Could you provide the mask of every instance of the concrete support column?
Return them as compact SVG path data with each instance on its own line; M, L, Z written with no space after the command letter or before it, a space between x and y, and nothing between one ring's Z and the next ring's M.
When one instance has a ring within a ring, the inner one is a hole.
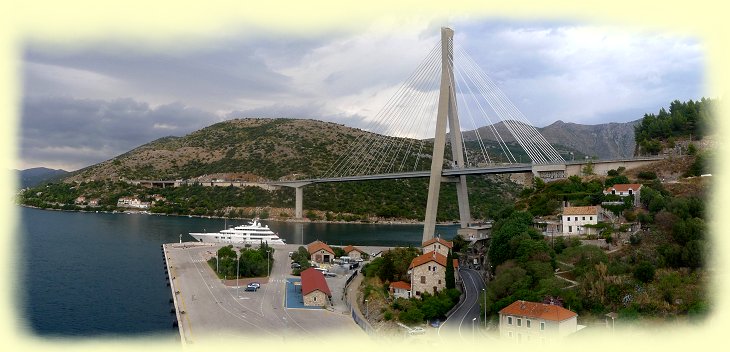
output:
M461 135L456 102L453 71L453 52L451 44L453 40L453 29L443 27L441 31L442 59L442 66L439 99L430 178L429 183L429 189L424 224L423 238L424 242L434 237L437 212L443 166L446 137L446 128L448 123L450 140L452 147L452 159L456 164L456 168L465 168L462 137ZM471 220L466 179L466 175L460 175L457 185L457 193L461 228L466 228Z
M299 219L303 218L303 186L300 186L295 188L295 218Z

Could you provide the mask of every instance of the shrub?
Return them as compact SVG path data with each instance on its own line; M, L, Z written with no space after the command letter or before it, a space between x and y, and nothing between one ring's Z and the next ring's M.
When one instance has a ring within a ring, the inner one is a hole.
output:
M644 283L647 283L653 280L655 274L655 270L654 265L648 262L644 261L639 263L634 270L633 274L636 279Z

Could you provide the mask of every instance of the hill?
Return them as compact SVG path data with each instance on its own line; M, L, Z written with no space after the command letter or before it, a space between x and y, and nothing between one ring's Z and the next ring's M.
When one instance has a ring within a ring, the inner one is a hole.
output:
M278 179L286 177L318 176L326 171L344 151L343 147L362 135L372 133L337 124L313 120L248 118L224 121L191 133L183 137L165 137L141 146L112 159L77 171L68 181L96 180L125 178L130 179L185 179L220 173L231 173L248 174L250 178Z
M21 170L13 170L17 173L19 181L19 187L22 188L33 187L47 181L51 181L59 179L69 174L69 172L61 169L51 169L43 167L36 167L38 168L33 168Z
M581 155L596 156L601 159L613 159L633 156L635 147L634 134L634 128L641 120L622 123L611 123L592 125L587 125L572 123L567 123L559 120L546 127L537 128L538 132L544 136L547 141L561 151L561 147L568 152L573 151L577 158L579 151ZM496 129L498 134L507 142L516 142L502 121L493 125L482 127L476 130L464 132L464 137L466 141L476 140L477 132L483 140L496 141L492 129Z

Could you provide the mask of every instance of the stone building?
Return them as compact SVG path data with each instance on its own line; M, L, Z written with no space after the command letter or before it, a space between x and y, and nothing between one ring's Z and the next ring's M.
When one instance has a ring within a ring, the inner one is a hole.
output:
M335 254L331 247L325 243L321 241L317 240L309 244L307 247L311 259L317 263L329 263L335 258Z
M301 277L301 283L303 302L305 306L325 306L330 304L331 293L323 274L314 268L308 268L300 273Z
M353 260L363 259L363 254L366 253L356 247L352 246L353 245L349 245L343 248L345 255L349 257Z
M409 267L409 272L411 280L411 288L412 296L416 297L420 297L423 292L428 292L434 294L445 288L446 256L435 251L431 251L421 255L413 259Z
M444 256L448 256L449 252L453 246L453 242L444 240L439 237L434 238L427 241L422 244L423 253L427 253L433 251L439 253Z
M553 342L578 331L577 318L576 313L562 307L555 305L525 301L516 301L499 311L499 329L501 338L518 343L532 342L545 343Z

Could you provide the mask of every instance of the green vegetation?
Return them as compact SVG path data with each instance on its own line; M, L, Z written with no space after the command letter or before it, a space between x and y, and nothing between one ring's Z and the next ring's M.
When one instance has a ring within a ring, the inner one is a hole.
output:
M668 112L662 107L658 114L645 114L640 124L635 127L635 141L642 151L652 154L657 154L664 146L675 145L675 137L689 137L693 140L700 139L711 130L711 124L715 117L713 112L715 100L703 98L699 101L690 100L684 103L676 100L671 103Z
M219 249L216 256L207 261L215 273L216 271L219 278L235 279L237 274L241 277L264 277L269 275L268 270L273 267L273 257L274 249L269 246L264 242L259 248L255 249L246 247L240 250L240 257L231 244ZM238 264L238 272L235 265Z
M180 187L150 188L132 185L124 182L93 181L76 183L53 183L32 188L20 194L19 200L21 204L43 208L74 210L84 209L73 204L76 197L99 198L99 206L93 210L116 210L118 197L137 197L142 201L153 202L153 195L161 195L166 200L157 202L148 210L155 213L245 218L254 217L267 218L272 215L265 209L257 213L245 213L240 208L265 207L294 208L294 189L286 188L275 191L268 191L258 187L207 187L200 185L185 185ZM305 189L304 205L307 210L304 215L311 220L319 220L323 217L313 210L328 211L325 217L331 221L364 221L370 216L389 218L420 219L424 218L427 190L427 180L391 180L311 185ZM517 191L517 185L491 177L474 177L468 179L473 218L487 218L497 213L506 199L511 199ZM458 209L456 201L456 187L452 184L443 184L440 198L438 221L448 221L458 219Z

